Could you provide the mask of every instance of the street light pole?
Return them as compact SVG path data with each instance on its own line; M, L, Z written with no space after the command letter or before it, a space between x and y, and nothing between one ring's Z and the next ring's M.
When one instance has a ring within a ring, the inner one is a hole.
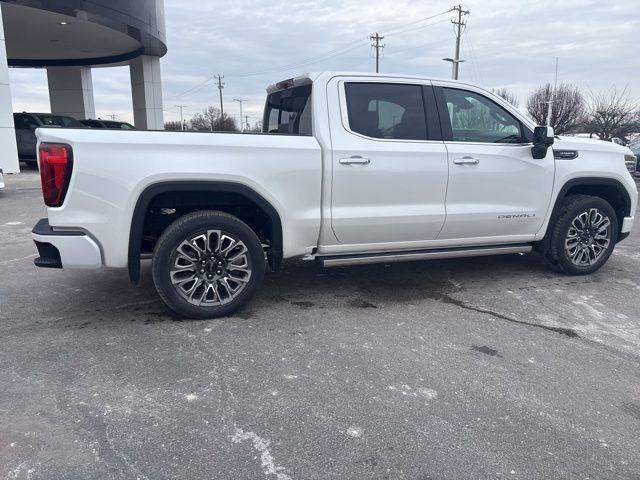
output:
M243 102L248 101L245 99L240 99L234 98L233 100L239 103L240 113L240 131L242 132L244 131L243 120Z

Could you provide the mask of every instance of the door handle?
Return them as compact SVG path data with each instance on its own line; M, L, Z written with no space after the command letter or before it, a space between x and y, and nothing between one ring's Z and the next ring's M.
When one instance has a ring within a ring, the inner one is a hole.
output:
M464 156L466 157L458 158L453 160L453 163L457 165L475 165L479 164L479 160L475 158L468 156Z
M370 159L360 156L352 156L348 158L341 158L339 159L339 163L343 165L352 165L350 164L366 165L370 163Z

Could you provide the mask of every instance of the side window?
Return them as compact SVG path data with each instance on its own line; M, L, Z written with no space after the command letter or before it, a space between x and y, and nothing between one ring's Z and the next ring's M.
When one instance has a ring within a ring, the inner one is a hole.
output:
M370 83L350 82L345 84L345 89L349 127L352 131L369 137L404 140L427 140L427 130L424 103L421 85L415 85L384 83Z
M449 116L452 134L451 141L486 143L521 143L525 142L521 122L502 107L486 97L471 91L449 88L443 88L444 95Z
M312 88L310 84L283 90L272 93L267 98L263 124L263 131L266 133L275 133L295 135L312 135L311 100L310 100Z

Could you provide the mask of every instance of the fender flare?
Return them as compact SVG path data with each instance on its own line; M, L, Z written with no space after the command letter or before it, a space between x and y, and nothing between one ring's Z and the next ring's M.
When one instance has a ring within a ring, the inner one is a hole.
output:
M165 181L152 184L146 187L138 197L132 216L129 236L128 259L128 268L130 281L137 285L140 280L140 256L142 244L142 238L145 216L151 202L156 196L163 193L172 192L204 191L214 193L233 193L243 195L255 203L266 212L272 223L272 243L269 261L274 269L281 263L283 255L282 222L276 209L263 197L251 188L239 183L211 180L213 181Z
M579 177L568 180L559 191L554 204L547 226L547 233L548 231L548 224L555 218L568 191L572 188L578 186L606 186L615 188L622 197L624 209L623 216L630 216L631 200L628 191L620 181L614 178L600 177Z

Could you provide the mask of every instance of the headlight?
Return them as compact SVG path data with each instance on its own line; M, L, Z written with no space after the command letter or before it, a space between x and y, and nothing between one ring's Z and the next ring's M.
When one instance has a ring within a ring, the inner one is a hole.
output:
M625 155L625 163L628 170L632 175L636 172L636 167L637 159L635 155Z

